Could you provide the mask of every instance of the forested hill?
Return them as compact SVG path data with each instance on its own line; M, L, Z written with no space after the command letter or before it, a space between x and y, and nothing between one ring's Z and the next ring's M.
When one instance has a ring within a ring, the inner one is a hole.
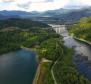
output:
M0 28L14 27L26 29L29 28L37 27L41 27L46 28L44 27L49 27L47 24L36 21L33 21L29 19L24 19L16 18L13 18L5 20L0 20Z
M83 18L77 23L78 24L73 25L71 29L70 28L70 33L77 37L78 38L80 38L91 42L91 17L85 18L87 17Z

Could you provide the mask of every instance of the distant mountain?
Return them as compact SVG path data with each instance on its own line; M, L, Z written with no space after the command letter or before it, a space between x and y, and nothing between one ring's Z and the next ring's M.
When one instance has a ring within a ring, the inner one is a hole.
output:
M12 11L2 10L4 11L0 11L0 17L1 15L6 16L1 18L0 19L1 19L5 18L3 19L7 18L5 19L10 18L14 18L12 17L17 18L17 17L22 18L28 18L37 16L41 13L39 13L35 11L31 12L21 11Z
M19 16L17 15L11 15L1 14L0 12L0 20L2 20L10 18L19 18Z
M44 22L42 21L46 22L53 21L68 22L74 22L79 20L80 18L85 17L91 16L91 7L84 7L86 8L74 9L63 9L63 8L55 10L51 10L43 12L38 12L34 11L30 12L20 11L9 11L3 10L5 11L0 11L0 19L15 18L26 18L31 19L36 21L40 21Z
M65 14L69 12L73 11L73 9L65 9L61 8L61 9L54 10L50 10L45 12L43 12L39 15L44 16L50 16L48 17L56 16L61 14Z
M2 10L4 11L0 11L0 14L9 15L28 15L29 13L30 12L20 11L12 11Z
M38 17L51 17L56 16L62 14L68 13L68 12L73 10L68 9L70 10L66 9L59 9L57 10L51 10L44 12L38 12L34 11L30 12L22 11L8 11L6 10L0 11L0 17L1 15L5 16L6 19L12 17L10 18L15 17L18 18L16 17L25 18ZM0 19L2 19L1 17ZM3 18L4 18L4 17L3 16Z
M68 21L72 22L77 21L81 18L83 17L87 17L91 16L91 7L89 8L85 8L73 10L69 10L69 11L63 14L60 14L56 16L52 16L55 17L56 17L56 19L67 21Z
M8 16L1 14L0 15L0 19L8 18L10 16Z
M45 12L40 14L41 17L40 18L41 20L39 21L48 21L46 22L51 21L56 21L54 22L58 21L63 22L67 22L68 24L68 22L72 23L77 21L81 18L83 17L87 17L91 16L91 7L86 7L88 8L74 9L62 9L47 11ZM38 18L35 18L36 21Z
M20 18L20 16L24 15L22 16L26 15L30 14L24 11L10 11L2 10L4 11L0 11L0 19L4 19L13 18Z

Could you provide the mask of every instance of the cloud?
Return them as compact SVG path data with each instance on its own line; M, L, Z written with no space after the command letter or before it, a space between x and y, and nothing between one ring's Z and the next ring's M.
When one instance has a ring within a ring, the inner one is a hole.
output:
M55 0L52 2L46 2L36 3L32 3L30 8L28 9L32 11L32 10L37 11L35 10L39 11L43 11L56 9L63 8L66 4L67 6L67 4L69 0Z
M79 2L82 4L86 5L91 6L91 0L80 0Z
M86 5L87 6L91 6L91 0L0 0L0 10L16 10L31 11L41 11L52 10L62 8L66 6L68 7L69 6L70 7L75 6L73 7L78 6L82 6Z
M53 2L55 0L46 0L46 2Z
M15 1L16 0L0 0L0 2L7 3L11 3Z
M31 11L43 11L56 9L64 7L69 1L70 0L0 0L0 10L18 10ZM5 4L8 2L7 7Z
M10 2L8 3L13 2L14 2L14 0L2 0L2 2Z
M21 4L17 4L17 6L21 8L28 9L30 6L31 2L29 0L29 2Z
M82 8L87 6L91 6L91 0L70 0L69 3L64 7L69 8Z

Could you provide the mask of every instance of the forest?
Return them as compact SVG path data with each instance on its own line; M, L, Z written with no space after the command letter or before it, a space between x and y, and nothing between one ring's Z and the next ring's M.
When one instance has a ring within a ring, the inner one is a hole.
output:
M81 20L77 22L77 24L72 25L70 29L69 28L69 32L72 33L70 34L78 38L86 40L91 42L91 17L87 17L89 18L85 17L81 19L79 19Z
M35 21L29 20L31 19L27 19L15 18L9 18L11 19L4 20L0 20L0 26L1 30L2 28L15 27L24 29L28 29L31 28L29 29L37 27L36 28L42 27L45 28L45 27L49 27L50 26L46 24L41 22Z
M25 28L23 29L20 23L19 23L17 27L13 25L13 27L7 27L0 30L0 54L1 54L17 50L22 48L22 46L28 48L36 48L36 53L38 54L39 64L44 57L46 59L52 62L47 62L42 64L41 71L42 74L43 72L43 77L39 77L41 78L39 81L43 82L38 84L53 84L54 82L54 80L51 71L53 71L55 78L57 82L57 84L91 84L91 82L82 75L79 75L79 74L72 60L73 56L73 52L75 52L71 49L68 49L68 48L64 46L64 44L62 36L59 35L55 33L55 32L51 27L49 28L45 28L40 26L41 27L31 27L31 25L29 29L27 26L28 29ZM13 23L15 24L16 23L17 25L17 22ZM90 28L87 25L88 29ZM71 32L74 32L72 29ZM84 21L83 19L84 23L87 23ZM78 31L78 28L77 30L74 31ZM81 31L83 31L82 28ZM56 64L54 63L57 62ZM25 25L25 22L24 23ZM42 81L43 80L45 81Z
M47 39L49 40L45 41L40 45L39 50L39 57L41 58L45 58L50 61L50 60L53 62L49 63L51 62L43 63L42 65L42 69L41 73L44 73L45 71L45 76L43 76L43 78L38 81L38 84L53 84L54 82L53 77L51 72L53 69L54 77L55 75L55 79L57 83L58 84L90 84L91 82L86 78L78 72L76 67L73 63L73 52L74 52L73 50L68 48L64 46L62 39L63 38L50 38L52 39ZM40 81L42 80L46 80L41 82L39 82ZM54 63L57 62L56 64Z

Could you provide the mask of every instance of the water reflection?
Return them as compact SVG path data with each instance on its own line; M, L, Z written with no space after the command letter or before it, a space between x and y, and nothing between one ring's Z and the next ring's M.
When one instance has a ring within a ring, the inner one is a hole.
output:
M84 74L87 78L91 80L91 47L90 47L87 45L83 43L81 43L77 41L74 39L72 38L74 37L69 36L67 31L63 34L62 34L64 38L65 43L64 44L68 47L74 48L75 52L75 54L73 58L74 63L77 67L77 68L81 74ZM65 38L65 36L66 36L66 37Z
M36 71L37 66L36 55L34 52L32 52L25 50L21 49L23 50L21 50L14 52L6 54L2 56L0 56L0 84L32 84L33 79L34 77L34 75Z

